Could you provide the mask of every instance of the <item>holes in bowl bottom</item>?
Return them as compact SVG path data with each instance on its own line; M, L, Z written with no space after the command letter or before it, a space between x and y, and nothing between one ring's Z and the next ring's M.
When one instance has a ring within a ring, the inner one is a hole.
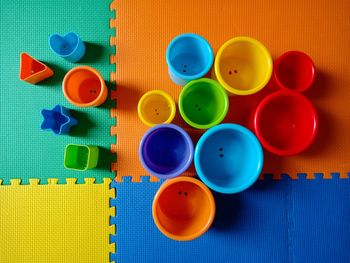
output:
M220 147L219 150L220 154L219 155L221 158L224 157L223 150L224 150L223 147Z
M233 70L233 73L231 70L228 72L230 76L231 74L232 76L232 73L238 74L237 73L239 72L236 70L237 69Z

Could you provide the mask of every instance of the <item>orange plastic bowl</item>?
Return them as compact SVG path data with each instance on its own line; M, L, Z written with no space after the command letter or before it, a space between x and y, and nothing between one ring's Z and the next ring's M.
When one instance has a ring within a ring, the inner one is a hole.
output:
M104 80L100 73L95 69L91 67L85 66L80 66L74 68L67 73L64 78L62 86L63 91L64 95L69 102L76 106L81 107L91 107L100 105L107 99L108 91Z
M181 176L176 178L167 180L161 186L155 196L153 201L152 212L154 221L159 230L166 236L174 240L183 241L193 240L206 232L212 224L215 214L216 207L212 193L202 182L194 178Z

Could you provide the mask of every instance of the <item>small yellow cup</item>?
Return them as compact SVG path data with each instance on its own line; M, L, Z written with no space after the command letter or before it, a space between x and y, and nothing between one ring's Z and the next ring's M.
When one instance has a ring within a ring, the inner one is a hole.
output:
M161 90L151 90L143 95L139 101L138 106L138 115L142 122L148 126L152 127L159 124L164 124L171 123L175 116L176 110L175 102L170 95L165 92Z
M236 95L248 95L253 94L259 91L269 82L272 73L273 63L270 53L264 45L255 39L248 37L236 37L229 40L222 45L218 52L215 60L214 69L212 72L212 78L217 79L220 84L231 94Z

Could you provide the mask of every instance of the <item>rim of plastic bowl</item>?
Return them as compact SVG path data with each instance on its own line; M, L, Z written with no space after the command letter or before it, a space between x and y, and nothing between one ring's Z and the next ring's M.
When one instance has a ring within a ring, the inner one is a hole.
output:
M238 95L248 95L256 93L265 87L269 81L272 75L273 67L273 63L271 55L267 48L259 41L253 38L244 36L241 36L232 38L224 43L220 48L216 56L214 66L215 74L218 81L227 91L233 94ZM266 75L263 81L257 86L251 89L243 90L232 87L225 81L220 72L220 61L223 53L227 47L236 42L248 42L253 44L260 48L265 55L267 59L268 63L268 70Z
M232 194L241 192L245 190L255 183L261 173L263 166L264 160L264 156L262 147L259 141L255 135L249 130L243 126L237 124L227 123L218 125L210 129L203 134L199 140L196 147L194 155L194 163L196 171L200 179L211 189L217 192L228 194ZM259 161L257 167L256 174L249 179L246 183L236 187L225 187L219 186L211 181L204 173L203 169L201 165L200 156L204 144L210 136L218 132L224 131L225 130L232 130L237 131L249 137L252 142L255 146Z
M161 179L168 179L173 178L180 175L186 171L191 164L193 160L193 158L194 148L192 140L186 131L177 125L173 124L160 124L154 126L148 130L146 132L143 136L139 145L139 151L138 149L139 157L140 161L145 170L152 175L157 177ZM156 130L163 128L168 128L173 129L179 132L184 138L188 146L189 153L189 157L186 161L186 162L181 169L177 169L176 171L166 174L164 174L158 173L149 168L144 159L143 153L143 149L146 138L152 133Z
M212 66L214 62L214 55L213 50L209 42L203 37L197 34L191 33L187 33L176 36L172 41L171 41L167 48L166 55L166 61L168 66L173 73L180 78L189 81L189 80L198 79L208 73ZM208 50L208 55L210 56L209 61L209 62L203 70L199 73L192 75L185 75L178 71L174 68L171 62L170 56L170 52L173 47L176 43L177 41L182 40L180 39L184 37L187 37L195 39L199 41L202 41L206 46Z

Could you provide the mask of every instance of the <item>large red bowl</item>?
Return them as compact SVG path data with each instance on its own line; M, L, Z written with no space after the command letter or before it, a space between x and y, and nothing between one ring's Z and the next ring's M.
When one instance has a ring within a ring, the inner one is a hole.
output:
M318 128L318 120L317 113L313 105L305 96L293 91L279 91L271 94L261 101L256 110L254 118L254 127L256 135L265 149L275 154L284 156L297 154L308 148L314 140L316 136Z

